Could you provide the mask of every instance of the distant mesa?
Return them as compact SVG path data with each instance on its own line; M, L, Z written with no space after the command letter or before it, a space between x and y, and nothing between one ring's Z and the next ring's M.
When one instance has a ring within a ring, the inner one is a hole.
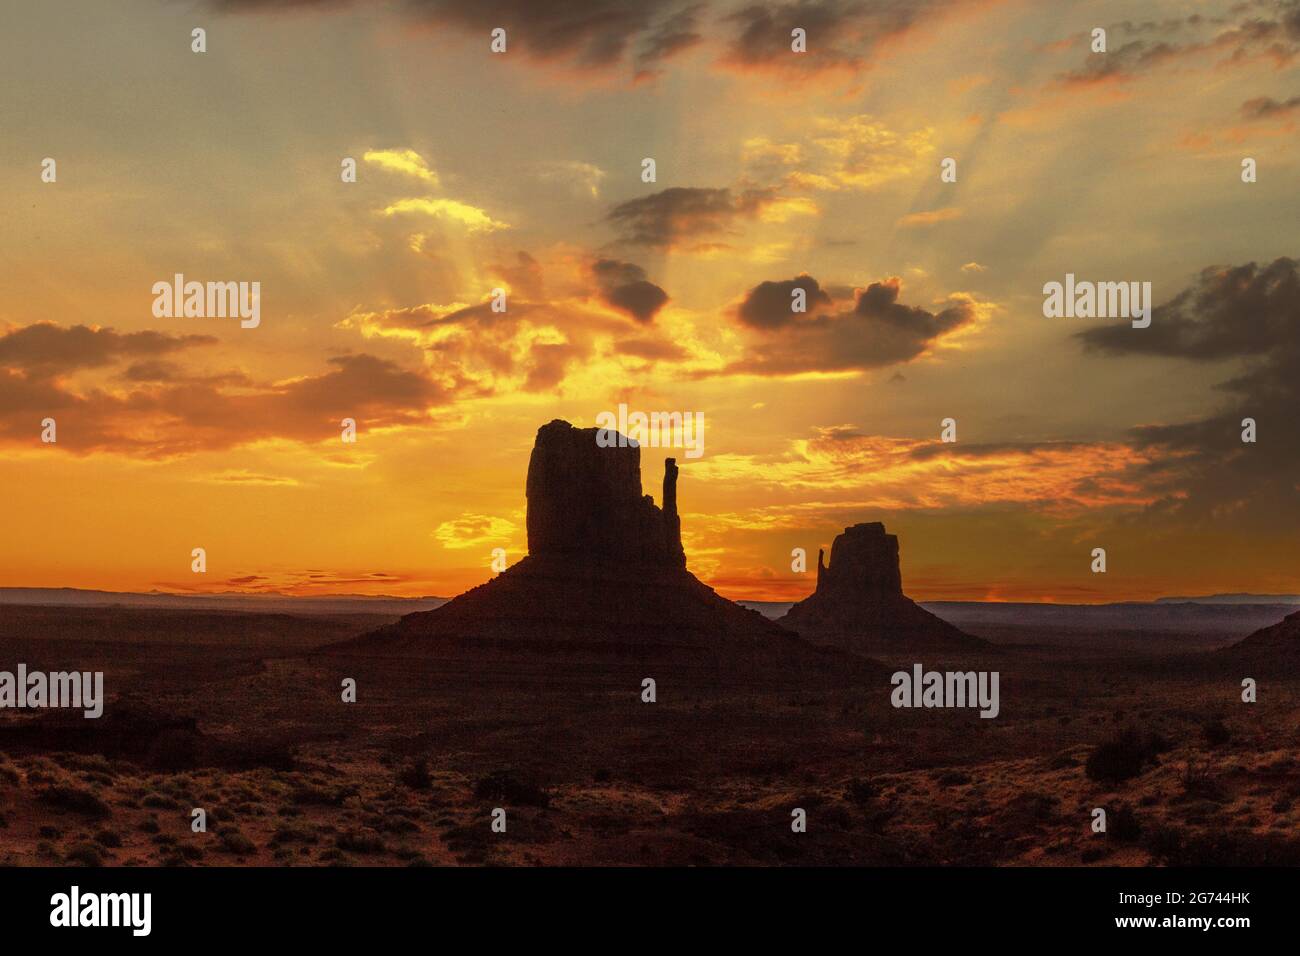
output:
M595 428L581 429L556 419L538 429L526 482L528 555L491 580L460 595L436 610L409 614L393 625L333 647L339 653L414 656L460 651L470 655L489 649L516 651L531 655L605 653L633 660L667 656L720 662L779 659L791 665L842 659L806 643L759 614L723 598L687 570L677 507L678 469L674 459L665 460L661 507L641 492L640 449L636 444L598 446Z
M971 650L990 647L987 642L967 634L918 606L902 593L898 537L886 533L883 523L873 522L850 526L833 540L829 567L825 564L823 551L819 551L816 589L812 595L792 607L778 622L811 642L831 645L866 654L931 650Z

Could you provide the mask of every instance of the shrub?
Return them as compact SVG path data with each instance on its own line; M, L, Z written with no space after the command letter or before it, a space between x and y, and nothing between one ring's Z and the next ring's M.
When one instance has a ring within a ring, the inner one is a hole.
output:
M1100 744L1087 759L1085 770L1087 778L1108 783L1116 783L1140 776L1152 755L1135 730L1125 730Z
M419 759L402 768L396 776L399 783L413 790L421 791L430 789L432 782L428 767L427 759Z
M55 808L97 819L108 818L112 813L111 807L92 792L69 786L52 786L38 793L38 800Z
M103 856L99 848L89 843L81 843L71 848L66 855L65 860L69 863L77 863L89 867L98 867L103 865Z
M1205 722L1201 729L1203 738L1209 747L1219 747L1228 743L1231 739L1231 733L1221 718L1215 717Z
M541 787L530 781L524 780L514 775L510 770L495 771L477 783L474 793L475 798L490 800L497 800L518 805L536 806L544 809L549 807L550 797Z
M219 835L220 843L223 850L236 855L247 855L256 851L256 846L248 837L238 830L226 830Z
M380 853L387 849L378 834L373 831L348 831L338 835L336 839L336 845L339 850L345 850L360 853Z

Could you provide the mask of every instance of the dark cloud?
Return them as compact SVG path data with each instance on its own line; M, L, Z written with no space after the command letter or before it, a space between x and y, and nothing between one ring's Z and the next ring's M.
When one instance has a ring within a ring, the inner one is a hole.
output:
M793 293L796 288L804 290L807 310L811 311L821 306L830 306L832 301L826 291L822 290L817 280L805 273L791 280L762 282L746 295L737 310L738 317L744 324L754 328L772 329L791 324L800 319L801 315L792 311Z
M634 264L611 259L599 259L592 265L592 272L597 282L602 300L640 322L649 322L668 301L668 296L664 290L648 280L645 270Z
M1253 263L1229 268L1211 267L1201 271L1197 283L1154 309L1150 328L1136 330L1129 325L1098 327L1076 334L1086 348L1117 354L1149 354L1205 360L1261 355L1285 348L1288 342L1300 344L1300 285L1297 281L1297 262L1288 258L1280 258L1263 268Z
M747 189L737 193L727 188L673 187L616 205L606 217L621 232L623 241L633 244L661 248L676 248L688 242L697 244L701 238L730 233L737 221L755 219L765 208L778 200L775 189Z
M43 323L10 331L0 338L0 440L29 445L39 443L39 423L45 416L57 418L58 449L78 453L106 450L148 457L162 457L230 447L275 438L314 442L337 436L341 419L349 416L371 427L427 423L430 409L450 403L471 385L453 378L437 383L420 371L405 370L391 361L362 353L329 358L327 371L278 383L258 383L239 370L216 375L195 374L175 363L147 357L215 341L206 336L170 336L153 332L122 334L110 329L66 328ZM126 364L114 380L125 387L112 390L76 385L74 372Z
M188 335L176 336L154 331L120 333L111 328L93 328L81 325L64 328L47 321L11 330L0 337L0 366L20 371L29 377L42 377L108 365L121 359L171 354L191 347L213 344L218 341L215 337L203 335Z
M655 30L645 37L638 50L636 60L639 67L639 76L646 76L654 74L653 66L701 42L702 36L696 30L698 16L703 4L688 7L670 16L661 22Z
M836 69L865 71L888 43L918 27L922 21L966 4L964 0L797 0L785 3L753 3L724 18L733 31L721 63L735 69L810 75ZM798 27L806 31L807 53L795 54L791 51L792 31Z
M756 337L743 358L712 374L788 375L809 372L858 371L911 361L941 337L968 324L977 317L972 302L954 299L950 306L936 313L898 302L902 283L895 277L860 290L851 308L787 321L775 307L780 290L785 287L785 309L789 309L789 283L769 283L770 295L764 294L758 301L767 303L765 313L758 313L745 323L755 330ZM760 285L746 296L744 302L753 302ZM810 289L816 282L809 277L791 281L809 283Z
M1211 416L1186 422L1145 425L1132 432L1136 447L1159 452L1146 477L1165 496L1151 516L1180 515L1191 521L1267 532L1300 520L1300 431L1295 426L1296 409L1300 407L1300 268L1294 259L1280 258L1265 266L1211 267L1202 271L1193 285L1154 310L1149 329L1102 327L1078 335L1085 348L1105 354L1238 363L1214 388L1226 396L1221 408ZM1254 418L1259 433L1256 444L1241 442L1244 418Z
M1190 61L1197 65L1236 65L1264 59L1281 68L1289 66L1300 52L1300 1L1284 0L1267 8L1270 16L1260 16L1243 3L1233 10L1243 18L1234 24L1193 15L1185 19L1143 24L1140 29L1127 22L1108 28L1108 33L1159 34L1151 39L1132 40L1101 54L1089 52L1080 67L1058 77L1064 86L1084 86L1107 82L1132 80L1164 65L1178 61ZM1089 49L1090 34L1082 34L1077 40L1080 49ZM1189 30L1193 36L1183 37Z
M508 51L536 61L553 62L580 70L606 70L628 64L639 77L651 74L655 65L698 43L701 38L696 29L700 5L676 0L404 0L396 9L415 22L480 38L486 48L491 29L501 27L507 30ZM216 10L235 13L284 12L368 5L359 0L207 0Z
M1294 96L1281 102L1269 97L1262 97L1254 98L1243 103L1241 109L1242 114L1245 118L1253 120L1277 117L1291 114L1300 109L1300 96Z

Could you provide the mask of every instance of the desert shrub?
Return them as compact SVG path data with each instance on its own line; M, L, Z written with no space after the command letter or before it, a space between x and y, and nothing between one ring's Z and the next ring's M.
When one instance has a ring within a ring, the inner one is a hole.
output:
M1259 834L1243 832L1207 831L1187 835L1180 841L1170 844L1162 855L1165 862L1172 866L1237 867L1244 866L1300 866L1300 839L1279 834Z
M1100 744L1086 760L1085 773L1089 779L1110 783L1116 783L1139 776L1153 756L1139 734L1133 730L1124 730Z
M496 771L481 779L476 786L474 796L479 799L496 800L518 805L536 806L544 809L549 807L550 797L542 788L533 782L519 777L509 770Z
M62 836L62 832L60 828L48 825L44 825L38 828L38 836L45 839L57 839Z
M119 848L123 845L120 835L113 831L109 830L102 830L95 836L96 842L105 847L112 848Z
M1008 802L1005 809L1005 817L1007 821L1018 828L1046 824L1054 820L1057 814L1057 798L1045 793L1025 792L1017 795Z
M303 806L341 806L349 796L355 795L356 790L345 788L328 789L311 785L300 785L294 789L291 798L294 803Z
M1206 721L1201 728L1203 738L1209 747L1219 747L1228 743L1231 739L1231 733L1221 718L1215 717Z
M336 839L337 849L369 854L383 852L386 848L378 833L374 831L357 830L340 833Z
M961 771L951 770L939 775L936 782L942 786L960 786L969 784L972 778L966 773Z
M159 832L160 827L156 818L150 817L143 820L138 824L138 828L141 832L153 834Z
M1207 762L1190 759L1186 763L1182 777L1182 783L1185 796L1190 799L1208 800L1214 803L1223 803L1228 801L1229 795L1223 784L1213 775Z
M55 808L97 819L107 818L113 814L108 804L89 791L69 786L51 786L40 792L37 797L39 801Z
M66 862L91 867L97 867L102 866L104 861L102 853L98 847L90 843L80 843L71 848L67 853L65 857Z
M233 829L224 831L218 835L221 848L227 852L238 855L247 855L256 851L256 845L244 834L240 830Z
M401 769L397 775L397 779L400 784L414 790L420 791L427 790L431 787L432 781L429 771L427 760L423 758L412 762Z
M870 780L863 778L858 778L848 782L845 791L845 799L859 805L865 805L875 798L879 792L878 787Z
M1140 821L1134 811L1126 805L1117 805L1108 814L1107 833L1120 843L1133 843L1139 840L1142 834L1142 827Z
M1078 761L1074 755L1068 751L1061 751L1049 759L1047 763L1048 770L1059 770L1072 768L1078 766Z
M419 830L418 824L406 818L394 815L383 818L380 823L380 828L386 832L396 834L415 832Z
M306 827L296 827L288 825L282 825L277 828L272 837L272 842L279 844L293 843L312 844L318 842L318 836Z

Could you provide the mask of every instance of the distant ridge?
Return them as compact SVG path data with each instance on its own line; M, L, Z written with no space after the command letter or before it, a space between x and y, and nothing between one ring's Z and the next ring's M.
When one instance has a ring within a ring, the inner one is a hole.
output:
M240 592L220 592L204 594L182 594L163 592L123 592L70 588L0 588L0 605L87 607L132 607L195 610L220 610L270 612L312 615L359 614L398 615L437 608L449 600L442 597L405 598L387 595L377 596L355 594L298 596L275 593L251 594Z
M1268 661L1281 665L1288 665L1288 670L1300 665L1300 611L1296 611L1276 624L1256 631L1241 641L1226 649L1223 654L1231 658L1247 658Z
M1153 602L1158 604L1175 603L1187 603L1225 605L1258 604L1269 605L1300 605L1300 595L1267 595L1247 593L1227 593L1196 597L1162 597Z

